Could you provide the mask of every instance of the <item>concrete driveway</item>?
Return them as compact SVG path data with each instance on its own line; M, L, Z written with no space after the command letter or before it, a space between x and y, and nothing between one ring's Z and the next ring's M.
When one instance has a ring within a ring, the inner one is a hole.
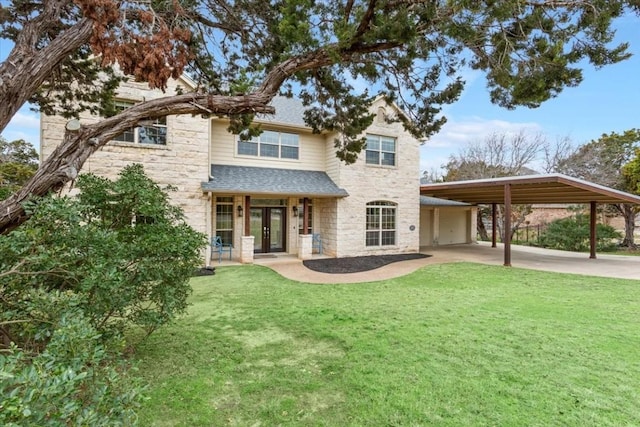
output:
M356 283L390 279L408 274L426 265L456 262L472 262L495 265L503 265L503 250L502 245L492 249L489 243L482 242L477 244L470 244L421 248L421 252L432 256L427 258L393 263L374 270L347 274L330 274L317 272L306 268L297 257L288 256L271 259L256 259L256 264L267 266L283 276L293 280L309 283ZM512 267L523 268L555 272L640 280L640 257L598 254L598 259L589 259L588 253L576 253L523 246L512 245Z
M633 256L598 254L596 259L589 259L589 253L578 253L523 246L511 245L511 258L512 267L516 267L555 272L640 280L640 256ZM421 252L431 254L436 262L450 262L465 261L496 265L504 265L503 246L499 243L497 248L491 248L490 243L484 242L474 244L444 246L432 248L422 248Z

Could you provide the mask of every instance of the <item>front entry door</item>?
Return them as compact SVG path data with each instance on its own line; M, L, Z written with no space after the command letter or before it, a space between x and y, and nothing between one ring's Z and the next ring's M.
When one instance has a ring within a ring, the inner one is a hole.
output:
M250 212L250 231L252 236L254 236L254 252L258 253L281 252L285 251L286 207L251 207Z

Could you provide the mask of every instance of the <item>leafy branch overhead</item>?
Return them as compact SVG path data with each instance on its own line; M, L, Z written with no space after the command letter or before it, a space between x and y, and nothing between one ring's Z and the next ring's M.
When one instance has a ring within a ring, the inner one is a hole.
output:
M351 163L362 146L361 133L370 119L366 106L379 92L407 113L396 117L415 137L426 138L439 130L445 120L440 108L457 100L464 86L461 71L468 67L486 72L491 101L509 109L520 105L534 107L581 81L583 60L597 67L627 59L626 44L613 45L612 20L630 11L638 12L639 1L520 1L353 0L318 2L310 0L275 1L175 0L171 1L59 0L28 2L13 0L0 6L0 36L16 44L0 67L0 130L27 100L46 114L58 113L71 117L85 110L107 117L115 113L112 98L123 73L160 89L166 88L168 79L186 73L197 83L193 92L142 103L111 118L83 125L79 131L69 134L20 193L0 205L0 230L19 223L24 214L18 204L30 194L41 194L60 187L71 178L65 171L80 169L88 157L117 134L143 119L175 114L207 114L230 116L235 132L248 128L253 114L274 112L268 102L279 93L300 97L314 112L306 116L312 128L337 130L336 151L341 159Z

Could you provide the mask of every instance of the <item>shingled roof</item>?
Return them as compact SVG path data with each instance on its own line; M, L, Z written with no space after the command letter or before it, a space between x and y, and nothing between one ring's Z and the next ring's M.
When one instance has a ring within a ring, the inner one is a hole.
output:
M325 172L288 169L222 165L212 164L210 181L201 183L202 190L206 192L227 193L239 193L269 195L296 195L308 197L347 197L348 193L336 185Z
M420 205L423 206L449 207L456 206L471 206L470 204L462 202L433 197L427 196L420 196Z
M282 96L275 96L269 104L274 107L276 111L274 115L258 115L256 119L260 122L275 124L287 125L299 127L308 127L304 121L304 114L305 108L299 99L289 98Z

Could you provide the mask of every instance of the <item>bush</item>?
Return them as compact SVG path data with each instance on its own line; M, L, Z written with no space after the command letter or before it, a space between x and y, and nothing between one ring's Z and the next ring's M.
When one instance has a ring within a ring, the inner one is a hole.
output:
M76 185L82 192L76 197L48 197L31 203L26 207L31 217L17 229L7 235L0 235L0 396L0 425L64 426L69 425L113 426L135 424L135 408L141 403L140 386L123 359L125 344L122 338L125 327L137 324L149 333L184 312L191 289L188 282L192 273L201 263L201 251L206 245L205 236L193 230L185 223L181 209L170 205L167 193L145 176L140 164L126 167L115 182L91 175L82 175Z
M29 290L23 293L23 298L14 304L11 311L3 311L0 315L0 326L5 326L10 322L19 324L29 336L21 349L14 344L0 353L0 426L61 426L76 425L111 426L135 424L135 409L142 403L141 384L129 375L129 368L123 363L117 361L117 354L107 351L107 346L103 345L100 335L84 316L79 306L78 297L71 292ZM113 349L120 347L112 342L109 347Z
M572 251L588 251L590 247L590 221L588 216L580 214L574 216L576 217L559 219L551 222L547 228L540 236L540 245L544 247ZM617 244L617 239L622 238L621 233L617 232L613 227L601 224L596 224L596 249L599 251L605 251L614 249Z
M0 236L0 271L16 271L13 275L0 279L8 291L20 293L24 289L41 286L46 289L73 290L81 299L81 308L94 327L101 333L107 333L109 328L121 331L127 325L140 325L149 333L185 310L190 289L188 281L194 270L201 265L201 250L206 244L205 236L195 231L185 223L181 209L170 205L167 193L146 177L140 165L126 167L115 182L89 174L78 178L77 187L82 191L78 197L50 197L28 205L32 217L20 227L6 236Z

